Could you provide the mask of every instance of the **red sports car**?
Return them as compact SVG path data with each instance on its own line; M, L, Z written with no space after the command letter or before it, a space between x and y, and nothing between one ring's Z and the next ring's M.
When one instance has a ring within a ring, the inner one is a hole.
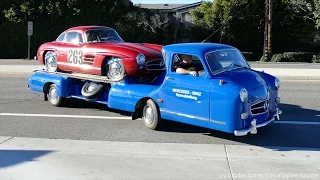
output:
M161 51L163 45L144 43L132 43L124 42L117 32L113 28L102 26L79 26L77 27L69 28L60 34L55 41L44 43L38 48L37 55L37 60L41 63L45 65L45 69L50 72L58 72L56 71L83 73L86 74L106 76L111 80L120 80L125 76L141 76L147 73L155 73L165 69Z

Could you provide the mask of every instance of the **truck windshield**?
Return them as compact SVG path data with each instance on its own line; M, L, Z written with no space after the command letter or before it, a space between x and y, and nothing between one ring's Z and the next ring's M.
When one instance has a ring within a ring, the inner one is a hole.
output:
M241 68L249 68L249 66L245 59L241 53L240 51L232 49L228 50L220 50L214 51L207 53L205 57L207 61L211 71L213 74L217 74L222 72L227 71L234 69Z
M93 42L120 42L124 41L122 39L115 30L111 29L93 29L85 32L87 39L87 41L88 43Z

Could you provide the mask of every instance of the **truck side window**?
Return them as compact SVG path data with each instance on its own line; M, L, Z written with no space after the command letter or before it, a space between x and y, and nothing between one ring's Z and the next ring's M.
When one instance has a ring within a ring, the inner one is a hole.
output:
M203 67L201 62L198 57L192 55L184 54L174 54L173 57L172 66L171 71L175 73L178 68L182 68L186 70L193 71L199 71L203 70Z

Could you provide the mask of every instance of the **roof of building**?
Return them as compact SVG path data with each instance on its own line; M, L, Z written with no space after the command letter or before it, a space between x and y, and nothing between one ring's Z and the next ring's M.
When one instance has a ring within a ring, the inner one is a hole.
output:
M143 8L157 10L166 10L170 11L170 10L172 11L181 10L181 9L193 7L198 6L202 4L202 1L200 1L195 3L189 4L135 4L135 6L140 6L138 7Z
M150 9L165 10L172 10L172 9L180 7L185 5L187 4L136 4L136 6L138 6L142 8Z

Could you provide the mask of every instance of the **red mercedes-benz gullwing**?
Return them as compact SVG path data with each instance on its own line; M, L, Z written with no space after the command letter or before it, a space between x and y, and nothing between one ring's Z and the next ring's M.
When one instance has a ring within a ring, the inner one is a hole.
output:
M162 45L146 43L134 43L124 42L117 32L113 28L102 26L79 26L77 27L69 28L60 34L55 41L44 43L38 48L37 55L37 60L45 66L46 71L53 72L71 72L95 75L107 76L109 79L114 81L123 79L126 75L131 76L142 76L146 73L150 74L162 71L165 67L161 52L162 48Z

